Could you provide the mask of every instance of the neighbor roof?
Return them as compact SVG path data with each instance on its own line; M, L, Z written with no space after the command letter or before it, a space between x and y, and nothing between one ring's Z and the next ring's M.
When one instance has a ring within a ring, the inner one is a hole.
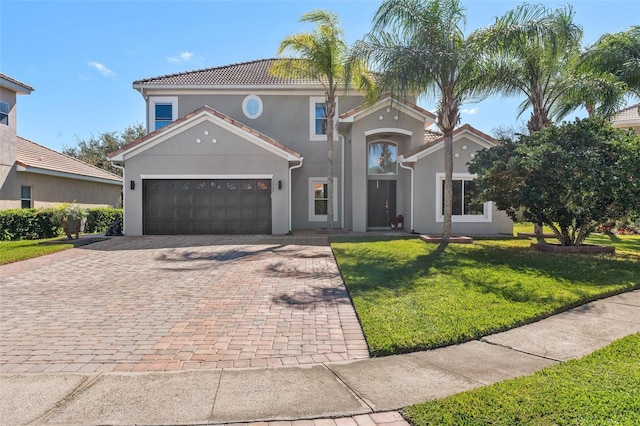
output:
M29 94L34 90L34 88L5 74L0 73L0 86L4 87L16 92L16 93Z
M243 131L243 132L253 136L285 153L297 159L302 159L301 154L289 148L270 137L210 107L205 105L192 112L181 117L167 125L138 139L116 151L108 154L108 158L113 158L130 150L133 148L172 130L176 127L203 113L211 115Z
M283 78L272 75L270 68L280 59L273 58L269 59L263 59L221 66L154 77L133 81L134 88L149 86L224 86L285 85L318 86L318 80L307 78Z
M18 167L18 171L23 171L41 174L53 175L73 179L86 180L112 184L121 185L122 181L121 177L117 175L63 154L24 138L18 136L16 148L16 163Z
M626 124L624 123L631 122L636 123L640 122L640 103L628 107L620 111L612 118L612 122L616 125L620 126Z

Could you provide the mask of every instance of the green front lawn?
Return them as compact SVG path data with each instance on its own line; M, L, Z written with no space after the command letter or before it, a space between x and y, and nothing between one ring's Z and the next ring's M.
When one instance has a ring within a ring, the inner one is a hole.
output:
M67 239L60 239L60 236L55 238L36 240L6 241L0 241L0 265L11 263L61 251L72 248L79 245L86 244L96 241L92 239L88 240L76 241L75 244Z
M541 253L531 249L529 240L480 240L471 245L451 244L447 245L427 244L415 238L386 240L370 238L364 239L334 240L332 247L361 323L372 355L384 355L428 349L466 341L533 321L594 299L640 286L640 239L628 241L628 252L612 255L565 255Z
M544 369L530 376L515 379L455 395L444 399L422 403L403 410L403 414L414 426L431 425L589 425L640 425L640 337L640 333L622 339L583 358Z

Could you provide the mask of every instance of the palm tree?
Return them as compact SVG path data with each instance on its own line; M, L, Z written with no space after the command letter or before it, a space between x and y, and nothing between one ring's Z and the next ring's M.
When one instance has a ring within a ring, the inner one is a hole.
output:
M574 13L571 7L567 6L552 10L540 4L534 5L524 3L498 19L493 25L476 31L470 37L477 49L483 51L481 66L484 87L492 93L510 96L524 95L525 99L520 107L520 114L531 108L531 114L527 126L531 133L544 129L552 123L552 112L563 95L574 88L575 79L571 72L572 66L578 54L582 33L582 28L573 22Z
M365 60L377 74L376 84L380 92L409 97L425 96L435 98L437 102L437 124L444 136L445 178L445 190L443 240L451 238L453 151L453 130L460 120L460 106L476 93L476 59L463 33L466 12L457 0L385 0L374 15L372 31L362 40L355 43L351 56L352 60Z
M605 34L588 49L584 56L584 60L587 66L597 71L610 74L616 77L619 81L623 82L627 85L628 91L640 97L640 26L632 26L626 31L613 34Z
M552 122L554 112L558 112L563 99L579 89L578 79L572 72L579 50L582 33L581 27L573 22L574 13L571 7L567 6L552 10L540 4L534 5L524 3L500 17L490 26L476 31L469 37L478 50L483 52L480 65L482 71L478 74L483 78L482 86L492 94L501 94L507 96L525 96L520 106L520 115L531 108L531 114L526 126L531 134L548 127ZM544 243L541 224L534 224L539 243Z
M334 182L333 151L335 127L334 122L336 111L336 100L338 89L342 86L346 89L351 82L361 90L368 91L372 90L371 80L367 78L365 70L356 63L352 64L354 71L347 73L346 62L348 47L344 39L344 33L337 15L330 11L316 9L303 15L299 21L317 24L316 28L312 31L287 36L281 42L277 54L282 58L273 65L271 72L277 76L312 79L322 85L325 91L325 107L327 146L327 200L327 229L333 229L333 204ZM348 81L347 76L353 76ZM290 54L294 56L284 56Z

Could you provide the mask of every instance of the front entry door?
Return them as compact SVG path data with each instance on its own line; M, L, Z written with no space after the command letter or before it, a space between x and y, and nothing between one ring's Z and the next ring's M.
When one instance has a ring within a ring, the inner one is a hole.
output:
M372 228L381 228L379 227L389 228L396 215L396 180L368 180L368 218L367 227Z

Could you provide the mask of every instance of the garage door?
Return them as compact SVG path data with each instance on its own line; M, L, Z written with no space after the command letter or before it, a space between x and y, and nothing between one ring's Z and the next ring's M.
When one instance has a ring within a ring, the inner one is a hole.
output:
M143 220L145 235L197 234L271 234L271 179L210 179L208 180L143 180L144 215Z

